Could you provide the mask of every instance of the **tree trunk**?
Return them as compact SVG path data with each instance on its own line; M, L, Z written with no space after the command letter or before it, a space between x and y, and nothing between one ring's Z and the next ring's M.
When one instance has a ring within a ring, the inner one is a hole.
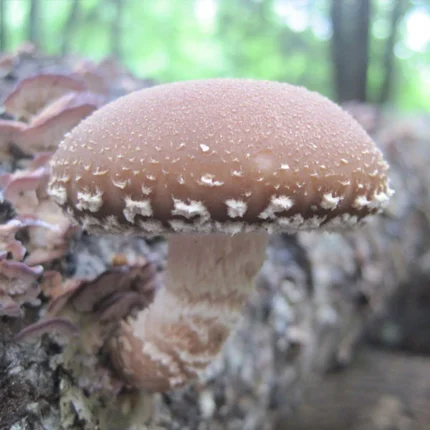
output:
M121 42L122 30L122 20L125 0L112 0L115 7L115 17L112 22L111 31L111 53L115 58L120 59L122 58L122 46Z
M41 19L40 14L40 0L31 0L30 7L28 27L28 40L34 43L38 47L40 47L40 23Z
M78 19L80 8L79 0L73 0L72 6L71 6L69 15L66 22L63 33L63 38L61 51L63 56L69 53L70 47L70 43L72 38L73 28L76 27Z
M5 51L6 47L6 41L7 43L6 36L6 0L0 0L0 51Z
M383 61L384 79L380 90L379 101L381 104L387 102L391 95L394 77L394 48L397 37L398 24L405 11L406 0L397 0L393 3L390 22L390 29L389 36L386 43Z
M331 44L334 72L334 83L338 102L353 100L366 101L367 93L366 95L369 45L369 25L371 10L370 0L332 0L331 7L331 18L333 30L333 34Z

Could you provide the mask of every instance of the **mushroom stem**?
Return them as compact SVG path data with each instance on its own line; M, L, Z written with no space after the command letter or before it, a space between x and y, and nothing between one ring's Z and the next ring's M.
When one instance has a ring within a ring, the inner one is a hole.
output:
M252 290L253 281L264 262L268 235L264 233L247 233L232 236L224 235L170 235L168 239L169 251L164 287L158 292L152 305L140 313L135 320L123 322L118 334L110 343L114 365L131 385L153 391L164 391L184 385L190 379L196 377L208 366L217 355L240 318L245 304Z

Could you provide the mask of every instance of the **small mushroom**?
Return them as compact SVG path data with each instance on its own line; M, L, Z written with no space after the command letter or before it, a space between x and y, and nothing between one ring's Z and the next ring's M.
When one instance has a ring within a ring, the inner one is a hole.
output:
M83 60L74 67L74 74L85 82L89 90L95 93L104 95L108 95L109 93L108 83L109 81L101 72L98 67L98 65L91 61L87 60Z
M319 229L333 231L354 227L367 217L382 210L392 193L387 180L387 165L378 149L362 128L343 110L319 94L286 84L265 81L218 79L175 83L142 90L123 97L101 108L81 123L65 138L52 160L52 176L48 189L52 198L89 231L147 235L165 234L168 238L169 252L164 285L148 308L123 320L120 328L110 342L111 357L118 371L130 385L154 391L163 391L182 386L202 373L217 355L240 317L244 306L252 290L253 280L264 262L268 233Z
M17 317L21 315L19 306L24 303L36 305L40 303L37 297L40 293L40 289L36 281L43 273L43 266L29 266L25 263L12 260L6 260L6 252L0 252L0 316L4 315Z
M49 119L59 115L66 110L82 106L91 106L93 111L104 103L104 97L98 94L86 91L82 92L70 92L53 101L45 107L33 117L31 119L30 126L37 126L42 124Z
M79 93L68 93L48 105L32 118L30 124L23 129L14 142L24 154L35 154L42 151L55 151L65 134L78 124L81 120L90 114L96 109L103 104L104 100L102 96L87 92Z
M11 297L0 290L0 316L6 316L10 317L17 318L21 316L21 309L18 303L15 302Z
M4 102L4 106L7 112L20 119L27 120L41 110L48 104L54 100L71 91L86 91L86 84L81 80L66 75L54 74L40 74L21 80L18 84L16 88L10 93Z
M18 343L28 339L32 339L45 333L51 333L54 331L67 335L69 337L77 333L78 333L78 329L71 321L66 318L51 318L47 319L43 319L38 322L28 326L19 332L15 339Z
M13 258L17 260L21 260L25 257L26 250L22 243L15 238L15 234L24 226L23 222L16 219L13 219L4 224L0 224L0 261L5 258L8 252L11 253Z
M32 171L24 170L20 170L12 174L5 174L0 177L0 183L4 188L4 198L13 204L18 214L27 214L32 212L37 206L39 202L37 195L39 190L45 187L49 176L48 171L46 167L40 167Z
M67 250L70 236L76 229L55 203L48 196L46 191L49 175L48 169L45 165L49 158L48 154L42 153L29 163L28 168L19 170L11 174L7 173L0 176L0 185L3 189L3 197L12 204L17 214L16 218L0 227L0 248L12 253L14 258L20 260L25 257L25 263L29 265L45 264L63 256ZM25 246L14 237L18 230L27 228Z

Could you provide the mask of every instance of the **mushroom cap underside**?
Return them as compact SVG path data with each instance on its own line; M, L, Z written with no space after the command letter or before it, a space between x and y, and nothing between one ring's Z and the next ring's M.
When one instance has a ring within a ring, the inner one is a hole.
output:
M52 177L49 188L50 195L77 220L90 230L154 234L181 232L216 232L235 233L263 228L269 231L294 231L323 227L334 230L352 226L368 215L378 212L386 205L392 192L388 186L387 173L388 166L374 143L357 122L333 102L316 93L284 83L236 79L214 79L208 80L179 82L141 90L120 98L96 111L67 135L52 160Z

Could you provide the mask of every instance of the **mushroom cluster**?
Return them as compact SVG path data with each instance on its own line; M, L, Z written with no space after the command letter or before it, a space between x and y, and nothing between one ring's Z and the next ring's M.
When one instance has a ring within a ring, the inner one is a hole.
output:
M138 91L104 106L82 122L67 135L51 161L52 175L48 188L50 197L89 232L167 236L169 252L163 285L150 306L123 319L106 345L117 372L130 386L163 392L181 386L202 373L217 355L238 321L252 289L253 280L263 264L269 233L315 230L337 231L355 227L385 207L392 193L387 180L388 165L368 135L346 112L319 94L286 84L251 80L217 79L175 83Z
M4 162L3 167L8 171L8 162L13 172L0 175L1 205L12 209L3 217L0 229L0 249L1 253L0 276L2 280L0 287L0 315L17 316L21 315L20 305L24 303L39 304L37 297L41 291L38 281L42 274L44 265L64 256L67 249L71 233L76 229L47 195L46 188L50 173L48 162L64 135L86 116L104 102L101 96L88 92L83 81L66 75L40 74L21 81L3 102L4 116L15 119L0 119L0 161Z
M95 390L102 395L107 389L109 399L125 385L112 373L108 355L103 349L104 341L117 327L120 320L150 304L157 285L154 266L143 258L134 258L128 251L121 255L109 256L94 270L86 271L76 265L80 259L71 253L79 231L47 194L46 189L50 174L49 160L63 138L79 121L105 102L106 98L144 85L144 81L134 78L128 73L123 73L116 62L107 59L98 64L88 63L78 66L75 58L66 58L57 66L40 55L41 64L37 64L39 55L19 52L0 58L0 75L7 77L0 82L6 97L0 101L0 220L0 309L1 331L0 348L7 356L4 366L8 368L4 386L11 385L16 390L12 367L23 365L30 376L36 367L20 362L22 351L39 358L45 349L17 343L13 340L34 340L37 336L49 331L50 339L61 345L61 354L48 352L42 361L51 356L53 368L66 369L86 394ZM64 378L60 377L59 390L61 423L65 424L69 416L76 417L76 399L67 402L73 391L63 390ZM28 324L38 316L42 316L38 322L26 326L14 339L13 335L23 323ZM27 78L29 68L44 71ZM0 414L6 426L10 419L4 416L4 407ZM26 312L29 306L37 308L37 312ZM25 397L18 393L22 403L26 402ZM26 390L35 390L30 382ZM25 377L19 372L20 384ZM64 337L71 339L63 345ZM11 84L18 83L11 91ZM79 343L75 338L79 332Z
M30 341L45 333L49 333L56 338L59 343L64 345L61 360L62 366L76 377L77 385L88 393L96 391L99 396L117 394L126 383L115 375L108 363L110 359L105 343L117 329L120 321L145 308L151 303L158 286L155 266L142 257L133 263L124 261L108 269L92 279L72 278L64 280L58 271L46 271L40 284L43 294L51 299L45 310L44 315L39 321L24 328L16 337L17 341ZM79 335L79 341L72 339Z
M15 149L27 155L33 155L42 151L54 151L65 134L104 102L104 98L100 95L89 92L84 82L76 78L65 75L51 74L41 74L21 80L15 89L8 95L3 104L6 113L13 116L16 120L1 120L0 125L1 138L0 143L2 154L10 154Z

